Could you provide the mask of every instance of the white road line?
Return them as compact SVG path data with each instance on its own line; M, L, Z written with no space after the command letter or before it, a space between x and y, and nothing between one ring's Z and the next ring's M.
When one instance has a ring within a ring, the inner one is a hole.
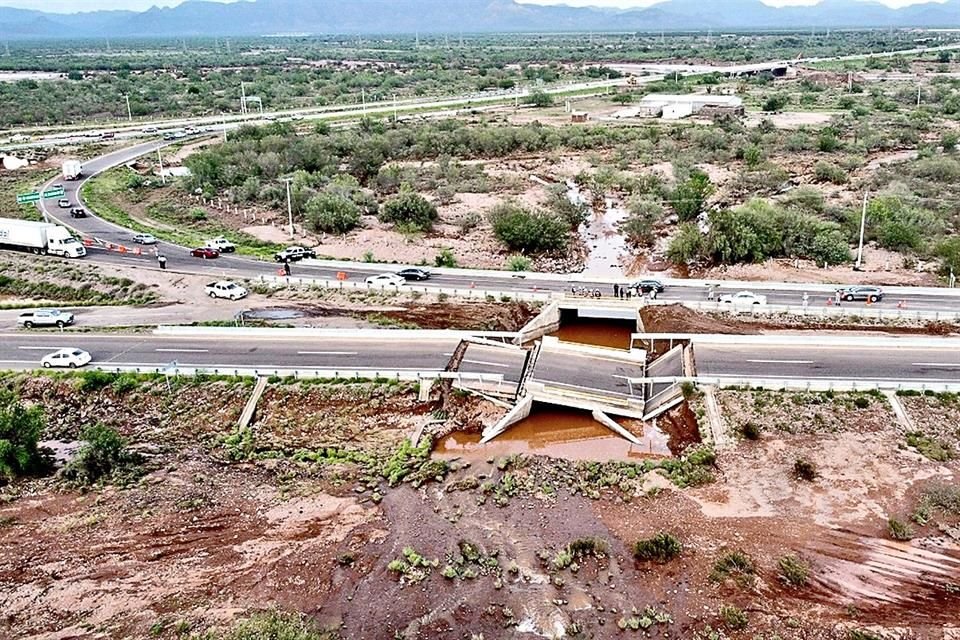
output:
M179 353L207 353L210 351L206 349L186 349L164 348L159 348L155 349L156 352Z
M300 355L358 355L358 352L340 351L298 351L297 354Z
M505 368L509 368L510 365L499 363L489 362L485 361L469 360L465 359L461 362L472 364L498 367Z
M61 348L65 348L66 347L50 346L19 346L18 349L23 350L33 350L54 351Z
M745 361L750 363L773 364L813 364L814 361L806 360L783 360L761 359L749 359Z
M911 366L925 366L932 367L955 368L960 368L960 363L945 363L923 362L917 363L911 363Z

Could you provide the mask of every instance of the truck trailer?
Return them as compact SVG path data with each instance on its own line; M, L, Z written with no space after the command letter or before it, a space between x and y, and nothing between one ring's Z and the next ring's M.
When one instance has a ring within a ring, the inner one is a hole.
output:
M38 255L50 254L74 258L82 257L86 255L85 247L64 227L49 223L0 218L0 247L29 251Z
M76 160L68 160L62 163L62 175L65 180L76 180L82 176L82 163Z

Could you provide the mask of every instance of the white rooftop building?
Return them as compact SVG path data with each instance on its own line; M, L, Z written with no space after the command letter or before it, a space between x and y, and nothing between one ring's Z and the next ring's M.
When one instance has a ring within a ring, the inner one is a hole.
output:
M702 93L702 94L671 95L665 94L651 94L643 97L638 105L624 109L612 115L616 118L635 117L643 116L650 117L661 117L665 119L678 119L701 113L706 110L713 112L725 112L740 114L743 110L743 102L739 97L726 95Z

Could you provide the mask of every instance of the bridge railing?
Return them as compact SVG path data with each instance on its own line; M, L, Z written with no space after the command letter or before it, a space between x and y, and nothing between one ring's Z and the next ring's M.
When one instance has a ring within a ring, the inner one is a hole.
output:
M152 365L103 365L91 365L93 369L110 373L158 374L170 376L263 377L302 379L330 379L366 381L389 380L416 382L424 380L450 379L456 382L475 382L499 385L504 382L503 374L472 373L384 369L326 369L259 367L216 367Z

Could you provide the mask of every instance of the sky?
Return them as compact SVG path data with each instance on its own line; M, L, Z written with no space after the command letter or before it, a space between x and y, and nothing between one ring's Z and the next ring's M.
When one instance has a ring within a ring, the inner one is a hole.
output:
M185 0L0 0L0 6L39 10L57 13L65 13L106 9L146 10L152 6L175 6ZM561 0L520 0L518 1L539 4L566 4L574 6L640 7L654 4L657 0ZM768 4L776 6L791 5L804 5L815 4L817 0L763 0ZM928 0L878 0L891 7L900 7ZM712 0L715 6L721 5L723 0Z

